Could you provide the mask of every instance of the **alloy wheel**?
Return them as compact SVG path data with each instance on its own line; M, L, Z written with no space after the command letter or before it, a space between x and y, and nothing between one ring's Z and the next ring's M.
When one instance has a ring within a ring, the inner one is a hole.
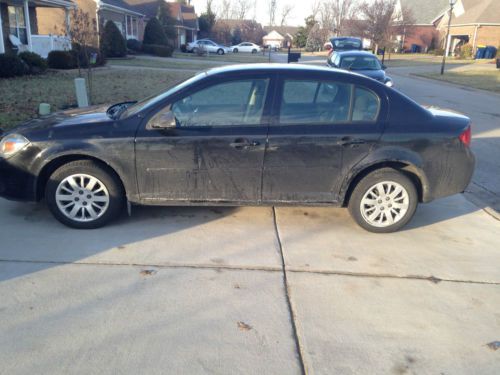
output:
M360 205L361 214L364 220L371 225L377 227L386 227L399 222L405 217L409 207L409 195L405 188L400 184L393 181L384 181L376 184L369 188L361 200Z

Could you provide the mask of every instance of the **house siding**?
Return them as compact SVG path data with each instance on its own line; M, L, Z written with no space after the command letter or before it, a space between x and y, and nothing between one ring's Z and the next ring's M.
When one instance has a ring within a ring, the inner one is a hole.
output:
M500 47L500 26L480 26L478 29L476 45L491 45L496 47Z

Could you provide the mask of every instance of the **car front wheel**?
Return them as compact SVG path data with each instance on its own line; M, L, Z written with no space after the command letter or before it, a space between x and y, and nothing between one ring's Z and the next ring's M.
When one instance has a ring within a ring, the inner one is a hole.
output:
M47 184L45 194L48 207L56 219L67 226L80 229L89 229L101 227L119 215L124 203L124 193L118 178L110 171L92 160L81 160L68 163L58 168L50 177Z
M233 51L233 53L238 53L238 48L234 48Z
M224 55L224 50L222 49L218 49L217 52L218 55Z
M351 215L358 224L365 229L371 232L380 233L388 233L397 231L409 222L415 213L418 201L418 195L414 184L411 179L402 173L390 168L383 168L370 173L360 180L354 189L350 198L348 208Z

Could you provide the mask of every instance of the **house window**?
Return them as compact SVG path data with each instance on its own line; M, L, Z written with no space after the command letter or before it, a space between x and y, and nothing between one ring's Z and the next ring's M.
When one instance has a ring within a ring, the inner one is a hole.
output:
M135 17L127 15L126 18L126 35L127 39L138 39L138 19Z
M27 35L25 19L24 11L23 7L12 6L8 6L9 26L9 33L17 37L23 44L27 44Z

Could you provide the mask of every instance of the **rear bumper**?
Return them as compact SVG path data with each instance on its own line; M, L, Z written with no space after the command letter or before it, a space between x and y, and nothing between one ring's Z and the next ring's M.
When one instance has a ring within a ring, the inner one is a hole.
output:
M35 187L35 179L33 175L24 169L22 165L17 165L15 158L6 159L0 158L0 197L1 197L11 200L32 201L36 201Z

